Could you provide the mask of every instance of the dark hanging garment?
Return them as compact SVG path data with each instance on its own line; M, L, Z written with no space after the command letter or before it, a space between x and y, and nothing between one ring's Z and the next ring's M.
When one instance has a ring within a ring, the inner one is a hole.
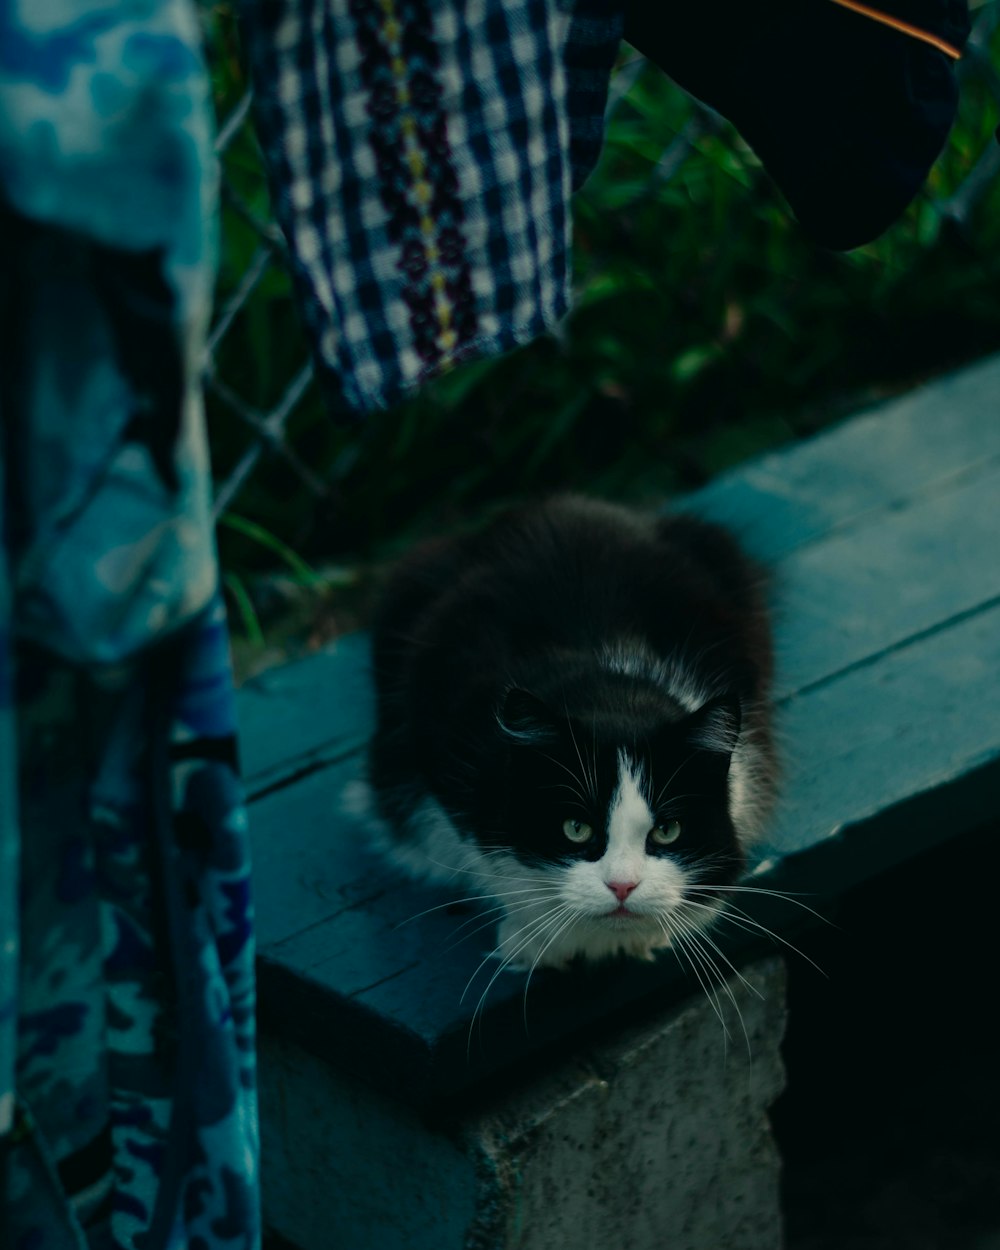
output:
M958 95L954 67L971 29L966 0L878 0L877 6L852 0L715 0L710 4L673 5L631 0L626 4L625 37L680 85L731 121L758 156L806 231L823 246L848 250L873 240L897 219L923 185L944 144L956 114Z

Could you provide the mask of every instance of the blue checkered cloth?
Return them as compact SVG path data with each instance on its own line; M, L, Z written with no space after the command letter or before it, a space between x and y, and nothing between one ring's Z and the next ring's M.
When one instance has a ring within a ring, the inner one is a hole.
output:
M570 303L571 194L593 165L600 147L608 79L621 35L622 19L613 0L578 0L572 7L546 0L244 0L245 32L255 87L258 128L272 180L277 215L289 244L295 278L321 377L339 410L357 415L387 407L458 361L508 350L554 327Z

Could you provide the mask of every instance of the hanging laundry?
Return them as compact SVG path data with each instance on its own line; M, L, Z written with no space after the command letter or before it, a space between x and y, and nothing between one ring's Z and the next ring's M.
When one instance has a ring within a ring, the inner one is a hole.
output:
M0 0L0 679L0 1245L21 1250L184 1250L259 1245L252 918L246 825L236 768L234 708L211 522L209 473L200 381L215 262L216 188L210 97L191 0L85 0L71 4Z
M887 0L876 9L857 0L726 0L678 5L628 0L244 0L246 41L255 89L258 126L315 360L333 412L355 416L389 406L456 362L507 350L553 328L570 308L571 195L592 167L600 149L607 87L622 35L681 84L735 124L777 183L805 228L827 247L848 248L869 241L895 220L923 184L955 116L957 91L952 67L969 34L967 0Z

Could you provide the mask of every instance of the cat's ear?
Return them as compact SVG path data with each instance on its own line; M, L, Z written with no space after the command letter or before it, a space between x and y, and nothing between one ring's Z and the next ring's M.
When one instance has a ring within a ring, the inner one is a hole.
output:
M722 755L731 756L738 742L742 723L742 711L739 696L733 692L713 699L691 714L685 721L685 734L688 741L699 748Z
M515 687L506 692L497 718L504 734L516 742L529 745L554 741L558 736L558 727L555 717L545 703L529 692Z

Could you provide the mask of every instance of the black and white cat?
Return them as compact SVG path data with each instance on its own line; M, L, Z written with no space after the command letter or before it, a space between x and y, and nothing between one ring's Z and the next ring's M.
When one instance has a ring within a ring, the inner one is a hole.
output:
M373 630L378 725L369 752L369 779L382 839L395 862L425 878L462 881L464 891L493 899L501 916L497 955L514 967L561 966L577 956L595 960L618 952L648 958L657 947L693 948L745 867L745 849L762 828L772 804L776 772L768 709L772 643L761 573L725 530L685 515L654 517L572 496L507 512L479 533L425 544L404 560L391 579Z

